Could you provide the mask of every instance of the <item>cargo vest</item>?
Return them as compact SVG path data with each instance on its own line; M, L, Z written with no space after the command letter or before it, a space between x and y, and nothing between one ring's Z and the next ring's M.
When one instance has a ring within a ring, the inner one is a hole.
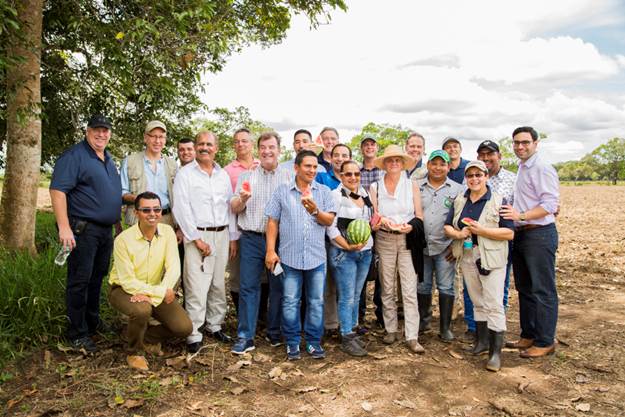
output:
M130 193L136 195L142 192L146 191L147 183L144 169L145 169L144 161L145 157L145 151L130 154L127 159L127 168ZM176 162L173 159L162 155L163 165L167 178L167 187L170 205L169 209L173 209L173 181L177 168ZM125 211L125 223L128 225L134 225L137 221L133 205L127 205Z
M490 270L506 267L508 255L508 241L504 240L495 240L481 236L477 236L478 243L478 247L483 268ZM486 203L478 221L484 228L498 228L500 216L499 212L502 204L503 198L502 196L491 190L491 197ZM454 200L454 208L453 227L457 229L458 222L467 199L462 193ZM455 239L452 244L452 253L456 259L457 265L459 265L464 253L463 243L463 239Z

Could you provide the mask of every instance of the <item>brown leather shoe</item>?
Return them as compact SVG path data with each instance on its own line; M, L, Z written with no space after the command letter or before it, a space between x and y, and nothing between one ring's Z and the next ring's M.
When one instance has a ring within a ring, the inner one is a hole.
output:
M389 332L384 336L383 341L384 344L392 344L396 341L398 340L397 333L395 332Z
M527 358L536 358L541 357L555 353L555 344L551 345L546 347L542 347L532 346L529 348L520 352L520 357Z
M409 348L413 353L422 354L425 352L425 349L419 344L417 340L412 339L406 341L407 345Z
M521 338L517 341L513 342L506 342L505 347L509 348L513 348L517 349L524 350L528 349L533 346L533 344L534 340L532 339Z

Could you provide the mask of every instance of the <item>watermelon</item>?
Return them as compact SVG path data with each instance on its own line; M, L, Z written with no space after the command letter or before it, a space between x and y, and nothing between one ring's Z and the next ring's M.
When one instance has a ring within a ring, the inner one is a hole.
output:
M249 193L250 191L251 193L251 186L249 181L243 181L241 188L245 191Z
M312 194L310 188L303 189L301 199L312 199Z
M348 241L353 244L359 244L366 243L371 235L371 229L369 224L366 220L362 219L355 219L350 222L347 228L347 233L346 233Z
M468 226L470 226L474 221L474 220L468 217L466 217L461 219L461 222Z

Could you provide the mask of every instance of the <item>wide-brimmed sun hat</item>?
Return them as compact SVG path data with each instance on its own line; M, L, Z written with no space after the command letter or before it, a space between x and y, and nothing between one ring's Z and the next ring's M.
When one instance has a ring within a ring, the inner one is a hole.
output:
M385 168L384 163L386 159L393 157L398 157L402 158L403 168L409 170L413 168L416 164L416 160L403 151L402 147L393 144L386 147L382 155L378 157L374 160L374 165L378 168L384 170Z

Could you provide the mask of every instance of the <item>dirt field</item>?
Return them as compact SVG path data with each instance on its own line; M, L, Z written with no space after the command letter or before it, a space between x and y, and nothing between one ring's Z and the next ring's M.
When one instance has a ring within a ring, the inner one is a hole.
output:
M8 414L30 416L229 416L456 416L586 415L607 416L625 415L625 276L625 211L616 208L625 205L625 187L584 186L563 188L562 211L559 218L560 244L557 267L560 299L559 346L556 354L545 359L524 360L515 351L505 350L502 372L495 374L482 369L486 358L467 355L463 350L467 345L459 341L449 344L441 343L434 332L421 339L427 353L421 356L411 355L402 343L387 347L381 343L382 334L379 330L368 336L370 357L355 360L340 352L337 339L326 343L328 358L320 362L307 358L295 363L286 363L283 347L273 349L264 341L257 341L257 348L249 358L233 357L224 345L207 344L198 356L187 362L180 347L170 349L165 357L150 359L150 372L142 373L128 370L118 339L100 341L102 352L91 359L57 349L38 352L13 370L20 376L0 387L0 397ZM517 293L512 289L508 318L509 338L515 338L518 333ZM459 319L454 325L456 334L464 332L464 325ZM234 321L230 317L228 332L234 333Z

